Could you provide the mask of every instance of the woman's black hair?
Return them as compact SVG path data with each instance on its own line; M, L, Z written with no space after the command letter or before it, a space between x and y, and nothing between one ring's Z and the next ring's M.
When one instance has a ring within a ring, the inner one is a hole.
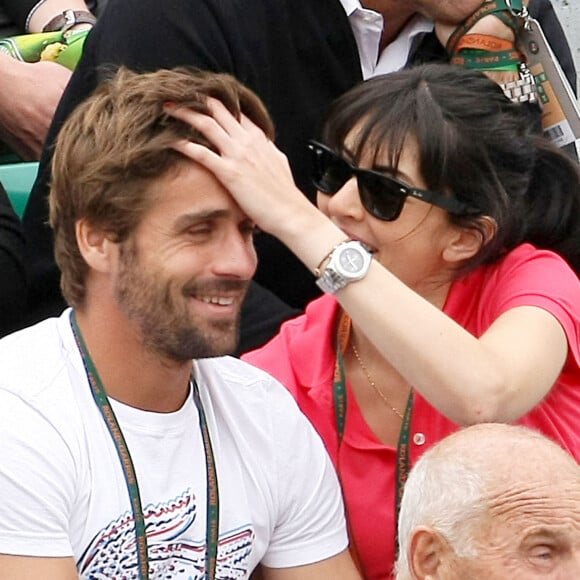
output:
M490 216L497 224L495 235L485 243L479 253L466 263L462 271L471 270L480 264L493 262L519 244L526 242L557 252L569 262L576 272L580 274L580 174L578 164L543 136L538 111L525 104L512 103L497 84L480 72L446 64L428 64L371 79L351 89L335 102L323 127L322 140L338 152L348 154L356 164L365 156L390 155L389 165L396 169L406 139L411 135L418 144L420 171L429 189L453 196L480 210L476 215L449 215L453 223L479 229L485 237L481 217Z

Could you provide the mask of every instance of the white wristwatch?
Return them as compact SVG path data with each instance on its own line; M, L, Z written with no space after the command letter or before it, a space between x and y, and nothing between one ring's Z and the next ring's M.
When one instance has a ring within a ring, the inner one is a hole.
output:
M355 241L348 241L340 244L334 249L329 257L329 261L316 282L319 287L326 293L333 294L351 282L359 280L366 276L372 260L372 254L365 248L361 242Z

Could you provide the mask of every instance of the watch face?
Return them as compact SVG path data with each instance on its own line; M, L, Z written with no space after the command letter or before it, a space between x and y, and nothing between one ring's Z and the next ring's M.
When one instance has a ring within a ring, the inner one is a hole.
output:
M366 274L372 261L372 255L364 248L360 242L352 240L339 245L333 252L330 261L322 274L318 279L316 283L325 293L335 293L350 282L362 279Z
M338 261L342 270L346 273L356 274L361 271L365 263L362 253L357 248L346 248L340 253Z

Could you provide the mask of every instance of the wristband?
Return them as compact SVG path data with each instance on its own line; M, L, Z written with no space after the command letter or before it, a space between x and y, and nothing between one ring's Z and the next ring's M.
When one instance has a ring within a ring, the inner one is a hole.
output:
M43 32L55 32L60 31L64 32L72 28L78 24L87 24L94 25L96 21L96 17L91 13L87 11L75 11L68 9L51 19L43 28Z

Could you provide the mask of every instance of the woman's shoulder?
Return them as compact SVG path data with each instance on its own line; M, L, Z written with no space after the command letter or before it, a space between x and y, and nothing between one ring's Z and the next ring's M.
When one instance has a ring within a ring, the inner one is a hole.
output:
M482 265L459 281L463 287L472 289L476 286L491 287L500 287L518 285L523 286L541 284L558 285L571 283L575 286L578 282L578 276L564 258L554 251L538 248L529 243L523 243L508 252L495 262Z
M505 311L518 306L537 306L548 310L559 317L566 312L566 318L577 318L576 312L580 311L580 280L564 258L552 251L537 248L531 244L525 243L516 247L494 263L483 265L455 282L452 286L445 305L445 312L463 325L476 320L481 328L485 328Z
M580 282L577 275L565 259L554 251L538 248L531 244L525 243L518 246L506 254L497 264L493 264L489 267L490 271L488 277L498 285L519 284L532 290L536 287L550 289L557 288L561 291L571 287L576 291L580 286Z

